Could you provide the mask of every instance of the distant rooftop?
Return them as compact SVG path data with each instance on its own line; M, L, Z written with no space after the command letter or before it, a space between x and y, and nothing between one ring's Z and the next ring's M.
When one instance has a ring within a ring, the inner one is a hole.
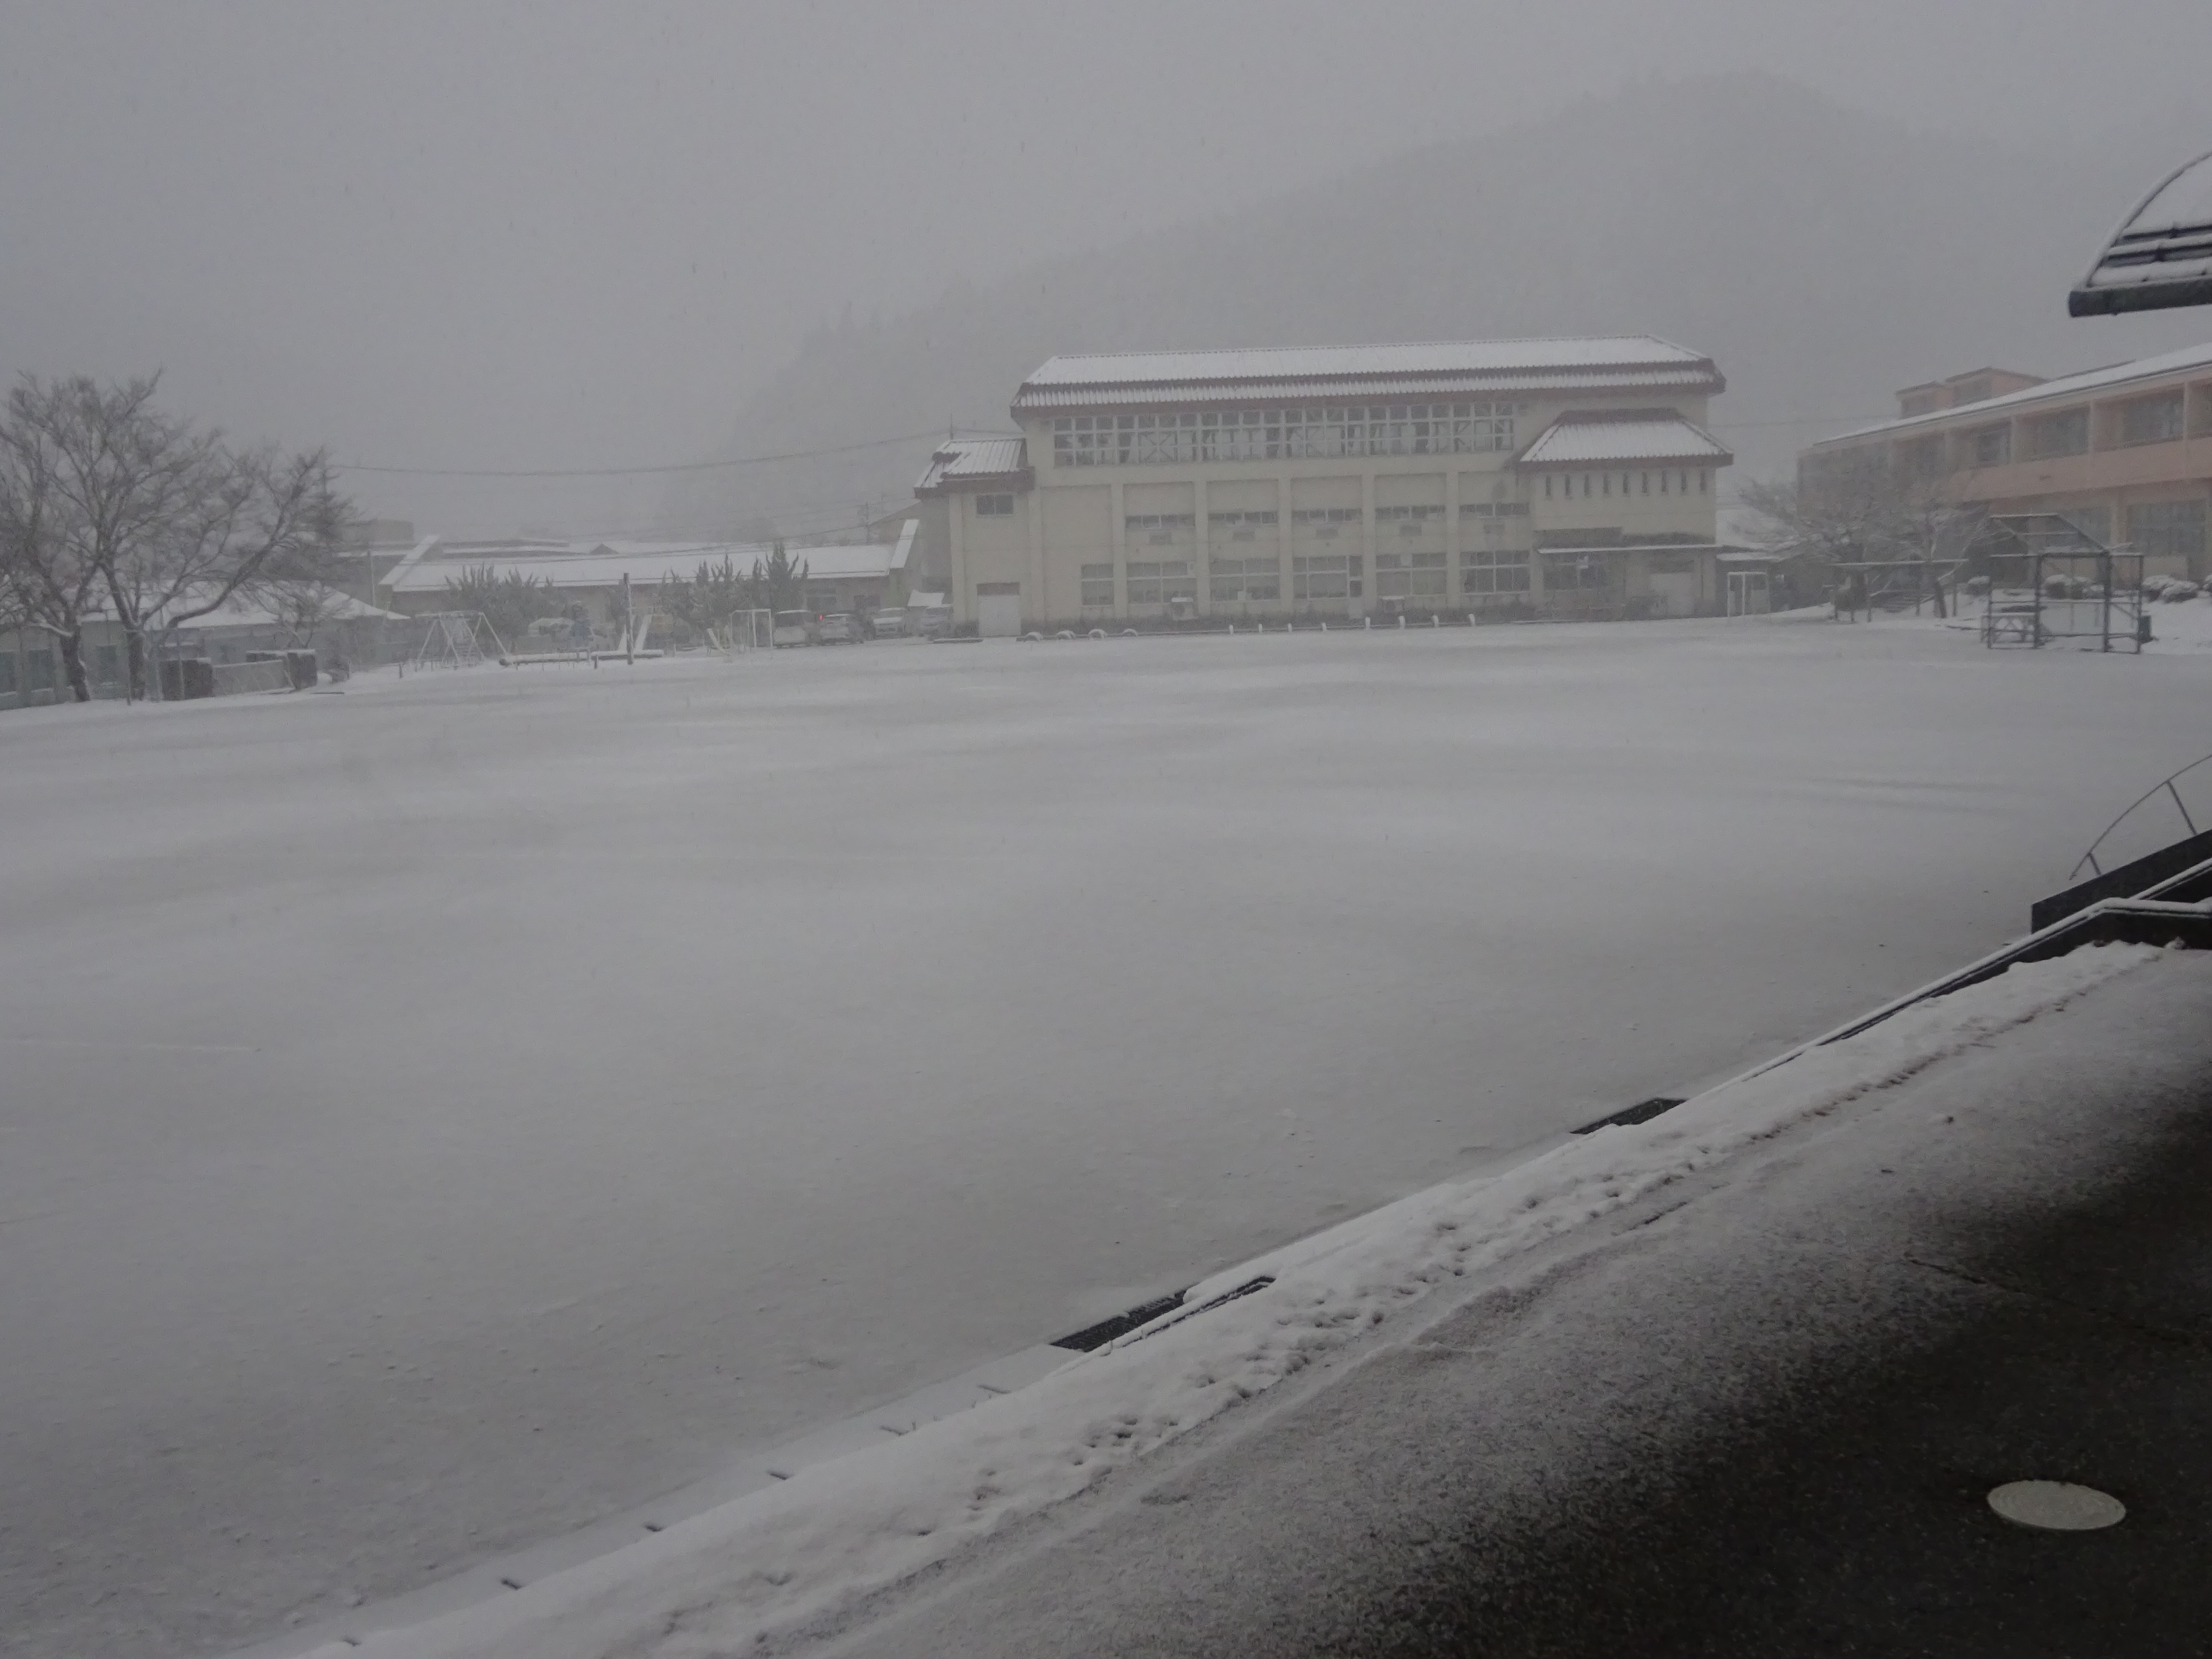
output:
M1734 456L1705 429L1666 410L1570 412L1552 423L1524 450L1516 465L1534 467L1639 463L1712 466L1730 465Z
M765 562L774 551L770 545L733 543L556 542L444 544L438 556L410 562L394 570L383 586L393 595L439 592L466 569L489 567L498 578L514 573L562 588L613 586L627 574L635 589L655 587L665 576L688 582L702 563L718 564L726 557L740 574L750 574L756 562ZM913 537L910 529L896 543L786 547L793 565L804 563L812 580L881 578L904 567L911 552Z
M1950 420L2005 413L2051 402L2063 402L2082 394L2121 387L2132 383L2212 366L2212 342L2163 354L2125 362L2063 376L1984 400L1869 424L1820 441L1815 448L1887 433L1910 430Z
M1711 358L1652 336L1589 337L1328 347L1289 347L1056 356L1031 373L1013 400L1016 411L1066 408L1214 402L1621 388L1678 389L1712 394L1725 386Z

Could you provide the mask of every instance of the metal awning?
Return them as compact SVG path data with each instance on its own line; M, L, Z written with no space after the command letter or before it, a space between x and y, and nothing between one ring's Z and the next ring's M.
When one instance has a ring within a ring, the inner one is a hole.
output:
M2212 304L2212 152L2174 171L2150 193L2110 240L2083 280L2069 295L2069 313L2075 317Z

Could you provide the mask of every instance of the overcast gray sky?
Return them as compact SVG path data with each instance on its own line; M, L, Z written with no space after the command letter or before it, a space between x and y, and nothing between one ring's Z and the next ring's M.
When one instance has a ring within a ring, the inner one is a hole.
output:
M815 326L921 302L951 282L1213 211L1420 143L1508 124L1632 79L1753 66L1798 78L1849 105L2022 143L2174 118L2200 101L2212 30L2206 0L1168 0L617 5L0 1L0 368L114 375L162 365L172 404L250 434L330 444L344 459L459 468L617 466L713 453L736 404ZM455 531L580 511L599 521L648 509L648 496L613 484L557 495L522 485L477 491ZM453 494L406 478L354 477L363 505L383 513L454 512Z

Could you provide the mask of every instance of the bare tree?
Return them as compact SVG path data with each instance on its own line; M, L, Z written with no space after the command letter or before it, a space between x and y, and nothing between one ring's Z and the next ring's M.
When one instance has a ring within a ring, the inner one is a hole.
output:
M145 695L149 631L162 647L179 629L280 580L320 580L312 574L326 569L351 510L332 487L328 454L322 450L286 454L270 446L238 453L223 448L216 434L198 434L181 426L175 428L178 450L191 456L167 490L163 514L146 535L115 546L102 562L110 599L125 637L131 696Z
M32 623L58 637L73 695L90 700L82 649L84 621L104 610L125 633L130 695L146 696L149 628L163 639L283 569L303 569L336 543L346 507L333 489L325 453L283 455L270 447L241 453L228 450L218 432L163 413L153 406L158 375L104 386L82 376L46 382L26 375L11 392L0 425L0 514L8 581Z
M152 378L101 391L87 380L45 384L27 375L10 392L0 426L0 574L23 622L53 636L60 648L65 678L76 701L89 702L91 692L82 659L83 625L104 598L100 550L122 515L112 508L104 516L87 514L85 502L109 495L100 481L135 471L135 461L111 442L144 412L155 386Z
M1753 514L1750 538L1776 551L1806 557L1827 568L1870 565L1902 566L1916 582L1916 598L1932 598L1937 616L1945 615L1946 603L1940 575L1945 562L1961 556L1982 517L1980 509L1955 501L1944 476L1911 473L1877 453L1835 456L1827 466L1792 481L1753 481L1740 489L1736 500Z
M305 561L286 561L270 571L256 586L258 593L295 647L316 650L322 629L345 611L350 598L339 584L339 573L332 562L312 558Z

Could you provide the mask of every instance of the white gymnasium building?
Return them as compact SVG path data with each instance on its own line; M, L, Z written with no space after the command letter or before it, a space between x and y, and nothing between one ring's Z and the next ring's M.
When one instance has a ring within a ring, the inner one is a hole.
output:
M917 496L945 507L955 618L988 633L1130 622L1451 616L1638 617L1766 609L1765 566L1716 545L1717 474L1733 458L1705 429L1708 403L1726 384L1711 358L1649 336L1055 356L1029 375L1011 405L1020 436L947 441L917 484Z

